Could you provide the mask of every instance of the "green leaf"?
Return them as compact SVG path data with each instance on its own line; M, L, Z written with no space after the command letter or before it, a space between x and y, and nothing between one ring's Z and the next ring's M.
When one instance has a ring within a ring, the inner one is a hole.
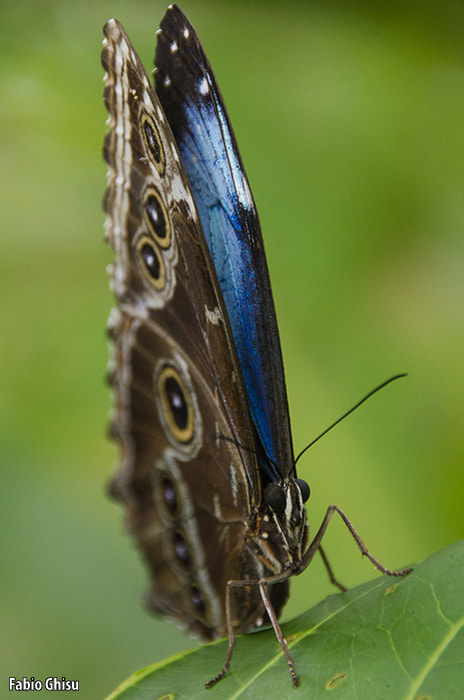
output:
M344 698L393 700L462 699L464 694L464 540L433 555L416 566L411 574L402 580L384 576L343 594L332 595L309 611L283 626L301 683L297 690L292 687L287 665L272 630L238 637L230 672L212 689L206 690L203 685L222 668L227 649L225 640L206 645L192 652L176 656L137 672L118 688L107 700L173 700L203 698L211 700L239 698L305 698Z

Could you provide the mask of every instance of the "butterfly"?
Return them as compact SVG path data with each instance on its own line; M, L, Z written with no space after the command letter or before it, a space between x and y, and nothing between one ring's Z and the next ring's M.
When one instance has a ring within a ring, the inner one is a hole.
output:
M317 534L311 541L305 505L310 488L296 473L279 335L260 225L235 138L216 79L195 30L177 5L170 5L160 25L155 61L155 90L121 23L111 19L105 26L102 62L106 72L104 98L109 115L104 155L109 167L105 203L107 240L116 254L110 270L110 285L118 303L107 324L114 351L108 376L116 397L111 432L120 449L120 466L112 481L112 494L125 505L126 525L137 541L152 577L148 605L158 614L169 616L205 639L229 636L228 654L223 668L206 686L210 687L224 676L230 665L236 634L272 624L285 656L294 686L300 681L277 619L289 595L289 578L305 570L320 547L321 540L334 511L340 514L363 552L383 573L405 575L385 569L366 549L344 512L331 505Z

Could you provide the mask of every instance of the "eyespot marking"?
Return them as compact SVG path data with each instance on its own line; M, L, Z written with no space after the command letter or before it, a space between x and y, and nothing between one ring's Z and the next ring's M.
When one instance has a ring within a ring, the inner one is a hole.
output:
M146 192L145 197L145 204L144 215L148 230L154 240L161 248L166 249L171 245L171 227L169 218L165 207L160 195L154 187L149 187Z
M194 605L199 612L204 613L206 608L204 600L198 587L193 585L191 588L191 599Z
M191 558L188 549L187 543L185 538L181 532L175 532L174 537L174 549L177 556L180 562L188 567L191 562Z
M174 517L178 515L179 511L179 498L173 481L165 474L160 477L160 486L162 490L162 495L164 504L169 514Z
M187 388L186 384L177 369L167 363L162 369L159 374L157 384L158 393L161 403L165 425L171 436L176 442L183 444L189 443L193 439L195 426L193 400L191 394L191 389Z
M138 239L136 248L138 261L144 277L148 283L158 291L163 290L166 284L166 271L164 262L159 250L150 237L143 235Z
M147 113L143 112L141 118L141 127L146 150L150 158L154 163L157 170L160 175L164 175L165 167L165 157L164 150L159 132L155 123L151 117Z

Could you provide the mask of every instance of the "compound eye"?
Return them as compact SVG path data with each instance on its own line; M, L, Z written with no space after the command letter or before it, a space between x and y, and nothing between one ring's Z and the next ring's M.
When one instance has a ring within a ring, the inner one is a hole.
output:
M302 498L303 503L304 503L309 499L310 493L310 488L307 482L302 479L298 478L295 480L300 490Z
M278 513L284 511L286 506L286 498L285 493L283 488L275 484L270 484L265 488L264 493L264 498L266 502L272 510Z

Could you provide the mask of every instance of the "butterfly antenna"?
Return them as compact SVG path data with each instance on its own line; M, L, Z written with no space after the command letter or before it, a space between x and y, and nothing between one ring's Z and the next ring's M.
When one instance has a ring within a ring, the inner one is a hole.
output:
M327 428L317 437L306 446L298 455L295 460L295 465L305 452L338 424L358 408L368 399L380 390L392 382L400 378L407 376L407 373L402 373L394 376L385 381L372 390L350 409Z
M236 440L228 436L219 434L215 434L214 437L216 439L220 439L231 443L237 447L246 451L250 452L259 456L259 455L258 451L253 448L241 444Z
M257 450L248 446L243 445L233 438L225 435L216 434L214 439L220 439L224 440L233 444L238 448L247 451L256 455L259 462L262 458L262 454ZM266 458L272 466L276 474L278 474L277 466L275 462L270 458L266 456Z

